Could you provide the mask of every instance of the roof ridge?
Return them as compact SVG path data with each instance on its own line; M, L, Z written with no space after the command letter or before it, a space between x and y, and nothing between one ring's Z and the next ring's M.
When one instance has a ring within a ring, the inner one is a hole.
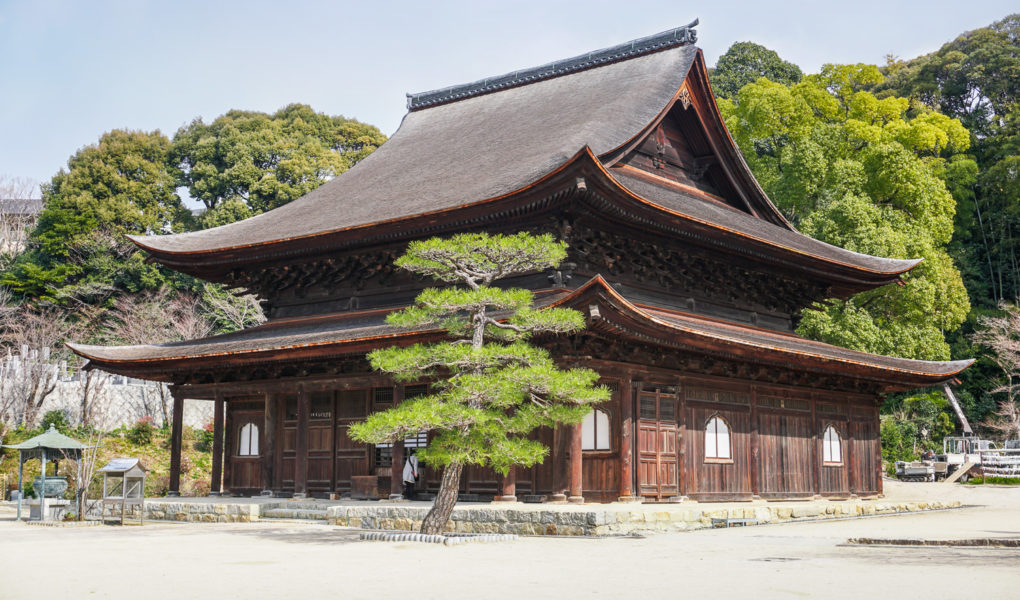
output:
M687 25L584 54L546 64L472 82L414 94L407 94L407 105L409 112L518 86L558 77L682 45L696 43L697 35L695 28L700 22L696 19Z

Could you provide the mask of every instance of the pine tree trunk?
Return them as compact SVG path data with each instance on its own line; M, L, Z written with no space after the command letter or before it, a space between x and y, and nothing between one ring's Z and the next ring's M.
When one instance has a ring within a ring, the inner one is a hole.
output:
M449 520L459 495L459 486L463 465L459 463L452 463L445 468L442 475L440 486L433 505L423 521L420 533L425 534L438 535L443 533L444 528Z

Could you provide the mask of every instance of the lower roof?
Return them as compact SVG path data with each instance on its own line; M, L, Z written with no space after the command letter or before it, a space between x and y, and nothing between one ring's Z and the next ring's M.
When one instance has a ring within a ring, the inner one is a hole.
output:
M562 306L579 308L589 316L589 329L596 333L609 330L614 335L669 348L771 364L789 368L863 378L905 389L935 385L950 380L974 360L943 362L889 357L846 349L783 333L701 316L636 305L619 294L599 275L576 290L545 293L536 300L537 307ZM385 323L386 310L361 313L275 320L253 328L229 334L168 344L121 346L96 346L69 344L70 349L103 370L138 377L168 381L176 373L211 369L218 365L266 364L364 353L378 347L441 339L444 331L437 328L414 330L394 327Z

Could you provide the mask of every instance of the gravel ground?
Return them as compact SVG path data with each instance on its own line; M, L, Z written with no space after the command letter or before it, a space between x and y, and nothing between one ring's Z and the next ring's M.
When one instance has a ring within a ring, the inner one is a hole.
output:
M312 524L290 523L151 525L140 527L45 528L12 523L9 506L0 510L0 599L55 598L193 599L204 598L374 598L575 598L675 598L701 595L714 598L862 598L1020 598L1020 549L852 546L844 542L856 537L910 539L1020 538L1020 489L887 482L887 501L960 499L968 508L923 514L700 531L635 538L584 539L526 538L514 542L446 547L426 544L361 542L356 531Z

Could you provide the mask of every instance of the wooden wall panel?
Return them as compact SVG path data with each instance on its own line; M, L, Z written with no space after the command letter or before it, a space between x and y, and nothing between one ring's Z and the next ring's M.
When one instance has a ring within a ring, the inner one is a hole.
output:
M685 485L686 495L697 500L749 499L752 494L750 479L749 410L721 405L717 408L700 405L687 406L685 453L686 457ZM705 462L705 424L715 414L726 420L730 427L732 461L725 463Z
M855 465L853 491L859 495L874 495L880 492L881 463L880 442L880 433L876 424L878 420L869 415L866 420L854 420L851 424L853 439L851 445L851 455ZM873 412L877 413L877 408L873 408Z
M758 418L759 427L760 495L767 498L814 495L813 459L813 434L810 414L770 413L759 407Z
M582 466L582 477L583 493L587 501L602 502L613 502L619 497L619 461L616 453L605 453L593 454L587 453L583 455Z

